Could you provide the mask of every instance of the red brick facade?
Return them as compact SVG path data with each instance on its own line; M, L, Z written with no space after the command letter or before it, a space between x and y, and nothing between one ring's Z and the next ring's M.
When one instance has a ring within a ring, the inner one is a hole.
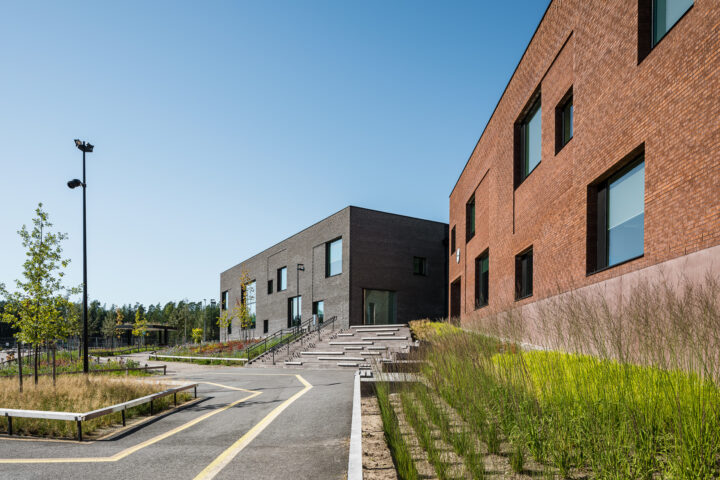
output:
M641 62L638 55L639 17L644 0L553 0L531 41L450 196L450 228L456 227L459 264L453 251L450 256L449 283L460 281L460 315L464 318L475 311L475 258L489 248L489 305L476 311L479 315L529 303L569 289L602 281L720 244L720 0L698 0ZM588 274L588 187L617 168L629 154L644 147L645 179L644 256L594 274ZM542 155L540 165L514 189L515 124L536 92L541 92ZM572 86L574 105L574 136L556 155L555 109ZM515 255L533 246L533 297L515 302ZM465 206L474 193L476 234L466 243Z

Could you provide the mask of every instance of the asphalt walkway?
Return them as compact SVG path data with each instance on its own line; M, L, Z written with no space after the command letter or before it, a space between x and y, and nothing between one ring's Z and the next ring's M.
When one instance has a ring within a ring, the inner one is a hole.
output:
M172 363L169 370L177 372L169 379L201 382L197 394L204 400L111 439L92 442L25 440L0 436L0 479L159 479L292 479L342 479L346 476L352 407L353 372L326 370L322 371L231 367L203 367Z

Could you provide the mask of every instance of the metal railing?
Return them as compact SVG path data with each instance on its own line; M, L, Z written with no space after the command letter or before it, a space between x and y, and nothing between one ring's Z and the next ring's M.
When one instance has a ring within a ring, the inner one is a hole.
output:
M317 322L314 326L311 318L297 327L298 329L293 335L289 335L284 338L264 352L257 355L248 361L249 364L256 359L265 353L272 354L272 364L275 365L275 353L283 347L287 346L289 356L290 351L290 344L294 342L307 334L317 332L318 336L322 330L332 326L334 331L335 325L336 317L334 316L323 322Z
M68 421L75 421L77 425L77 435L78 441L82 441L82 422L113 413L121 412L122 416L122 425L126 426L126 409L150 402L150 414L154 415L154 400L170 395L174 396L174 403L177 407L177 393L185 390L194 389L194 398L197 398L197 383L191 383L178 386L153 394L142 397L126 402L114 405L93 411L81 413L30 410L8 409L0 409L0 416L4 416L7 420L8 426L8 434L12 436L13 432L12 418L33 418Z

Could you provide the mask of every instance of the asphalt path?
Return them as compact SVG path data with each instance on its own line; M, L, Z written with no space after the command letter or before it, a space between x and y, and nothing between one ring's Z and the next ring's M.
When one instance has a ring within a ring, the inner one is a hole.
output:
M203 399L195 404L163 416L110 439L91 442L23 440L0 436L0 479L174 479L273 479L342 479L346 477L352 406L353 372L330 370L300 370L235 367L194 367L179 368L170 379L200 382L197 395Z

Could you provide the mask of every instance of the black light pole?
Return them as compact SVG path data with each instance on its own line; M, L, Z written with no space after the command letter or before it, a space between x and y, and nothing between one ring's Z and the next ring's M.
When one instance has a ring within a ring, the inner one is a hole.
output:
M299 279L299 272L301 271L305 271L305 269L304 264L297 264L296 277L298 304L300 310L298 313L300 318L298 323L298 327L299 326L302 320L301 305L300 288Z
M89 370L88 345L88 313L87 290L87 257L86 224L86 170L85 166L86 154L93 152L94 146L89 143L75 139L75 144L77 148L83 152L83 180L73 179L67 183L68 187L72 189L82 186L83 190L83 372L87 374Z

